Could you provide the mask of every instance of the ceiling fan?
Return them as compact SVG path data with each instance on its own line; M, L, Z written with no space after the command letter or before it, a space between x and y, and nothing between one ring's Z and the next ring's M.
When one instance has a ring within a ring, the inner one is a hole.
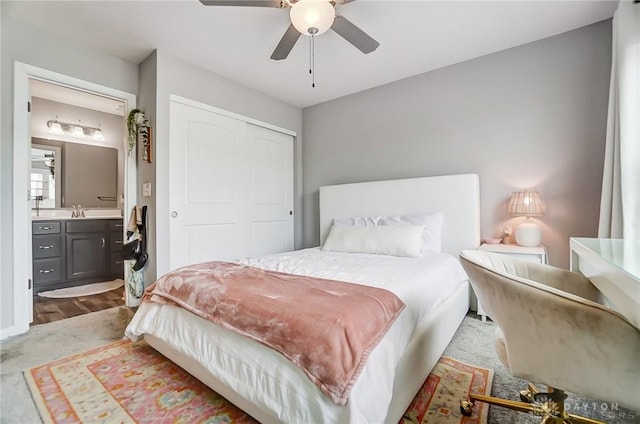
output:
M356 0L199 0L206 6L234 6L267 7L286 9L290 9L290 17L291 23L272 54L270 59L277 60L283 60L288 56L301 34L312 36L317 36L331 29L365 54L372 52L378 47L379 43L359 28L335 11L335 6L350 3Z

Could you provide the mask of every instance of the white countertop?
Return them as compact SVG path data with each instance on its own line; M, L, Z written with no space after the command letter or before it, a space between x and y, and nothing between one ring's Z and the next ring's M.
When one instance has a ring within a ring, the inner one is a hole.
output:
M65 217L59 216L32 216L32 221L49 221L72 220L80 220L103 219L122 219L122 216L101 216L98 215L94 216L88 216L77 218L73 218L69 216Z
M89 219L123 219L122 212L118 209L90 209L84 210L85 217L75 218L71 218L72 210L70 209L41 209L37 215L34 210L31 217L32 221L68 220Z

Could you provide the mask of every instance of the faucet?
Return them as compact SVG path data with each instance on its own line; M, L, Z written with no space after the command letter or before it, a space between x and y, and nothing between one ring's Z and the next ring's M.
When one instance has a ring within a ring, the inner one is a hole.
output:
M36 214L36 216L39 216L40 208L40 202L43 201L43 196L41 195L36 195L35 197L34 195Z
M82 208L81 205L72 205L73 210L71 216L71 218L81 218L79 217L85 218L85 212Z

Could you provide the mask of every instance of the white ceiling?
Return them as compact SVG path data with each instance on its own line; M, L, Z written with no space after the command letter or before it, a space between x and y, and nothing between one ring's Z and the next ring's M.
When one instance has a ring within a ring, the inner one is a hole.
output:
M486 1L441 1L359 0L336 8L338 12L380 42L380 47L372 53L364 55L332 31L317 37L315 44L315 71L316 87L312 88L309 73L309 39L302 36L286 60L274 62L268 58L289 25L288 11L270 8L244 7L205 7L197 0L163 1L3 1L1 11L13 18L47 30L137 64L144 60L155 48L294 105L305 107L463 61L564 32L612 17L618 0L525 1L521 0Z

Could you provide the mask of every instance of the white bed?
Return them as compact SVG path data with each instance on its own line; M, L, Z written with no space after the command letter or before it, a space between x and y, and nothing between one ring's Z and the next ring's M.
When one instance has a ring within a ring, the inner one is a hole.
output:
M393 258L388 256L354 253L323 252L317 248L258 258L248 258L240 262L251 266L382 287L393 292L408 305L371 353L344 406L335 405L298 369L277 352L213 324L183 309L169 305L143 304L126 332L131 338L142 333L149 344L262 423L368 422L398 422L407 407L454 334L469 308L469 285L457 262L457 253L463 249L479 245L479 192L477 175L466 174L330 186L320 188L320 232L323 243L335 218L359 216L387 216L438 211L444 214L442 250L450 255L433 252L418 258ZM430 280L441 283L418 292L414 288Z

